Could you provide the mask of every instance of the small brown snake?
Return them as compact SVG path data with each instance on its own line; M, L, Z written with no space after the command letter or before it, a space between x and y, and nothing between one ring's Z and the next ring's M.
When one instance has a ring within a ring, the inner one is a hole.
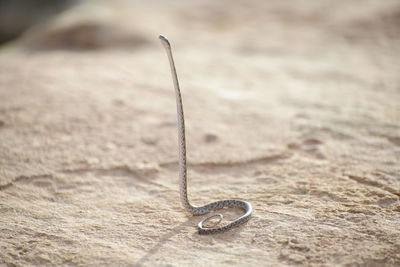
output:
M206 214L212 211L221 209L227 207L240 208L244 210L244 214L233 221L223 226L217 227L215 226L223 220L223 214L215 214L198 223L198 230L199 234L213 234L227 231L249 220L252 212L252 207L250 203L242 200L234 200L232 199L216 201L200 207L194 206L189 203L187 191L187 177L186 154L185 125L182 99L177 74L171 50L171 44L165 36L160 35L159 38L166 49L170 65L175 91L177 109L178 125L179 158L180 195L181 201L185 209L193 215L201 215ZM219 216L219 221L211 226L204 226L211 219Z

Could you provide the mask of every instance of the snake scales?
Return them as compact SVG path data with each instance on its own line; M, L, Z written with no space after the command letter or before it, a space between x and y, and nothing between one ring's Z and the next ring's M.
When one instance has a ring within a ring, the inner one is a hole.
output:
M185 209L193 215L201 215L209 213L209 212L227 207L240 208L244 210L244 214L233 221L223 226L217 227L215 226L222 221L223 217L222 214L215 214L199 222L198 229L199 234L213 234L227 231L249 220L252 212L252 208L251 204L245 201L229 199L216 201L199 207L191 205L188 199L187 188L187 177L186 154L185 127L183 107L179 84L176 70L172 54L170 43L166 37L160 34L159 38L166 49L170 65L175 91L177 109L178 125L179 155L179 166L180 188L180 199ZM215 217L219 217L219 221L210 226L205 225L207 222Z

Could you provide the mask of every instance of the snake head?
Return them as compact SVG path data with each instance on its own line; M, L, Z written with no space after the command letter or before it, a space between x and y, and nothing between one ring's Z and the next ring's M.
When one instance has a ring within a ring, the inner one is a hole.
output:
M169 41L167 37L163 35L159 35L159 40L160 38L161 42L165 48L170 48L171 46Z

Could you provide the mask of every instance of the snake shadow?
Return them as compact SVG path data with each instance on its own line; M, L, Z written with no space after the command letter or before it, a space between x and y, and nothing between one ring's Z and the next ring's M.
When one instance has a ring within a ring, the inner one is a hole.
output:
M184 229L188 227L194 227L200 221L202 216L192 216L187 221L180 224L170 230L160 237L159 241L143 256L137 261L132 265L136 267L143 266L147 262L164 246L166 242L174 236L180 233ZM237 237L244 229L244 225L248 225L248 221L233 230L227 232L214 234L215 235L199 235L197 231L193 231L192 236L193 237L210 239L211 238L217 238L223 236L226 241L237 238ZM231 214L230 218L233 215ZM202 217L206 217L206 215Z
M174 236L178 234L185 228L193 223L193 218L190 218L190 219L183 223L182 223L166 232L166 234L162 235L158 242L143 256L136 262L132 265L136 267L144 265L149 259L159 251L161 247L163 247L166 242Z

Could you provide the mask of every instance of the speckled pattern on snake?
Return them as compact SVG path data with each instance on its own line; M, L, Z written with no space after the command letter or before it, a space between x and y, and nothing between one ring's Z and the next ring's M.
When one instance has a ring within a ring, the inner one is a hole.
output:
M179 167L180 189L180 195L181 201L185 209L193 215L201 215L209 213L209 212L227 207L240 208L244 210L244 214L233 221L223 226L216 227L216 225L220 223L223 218L222 214L215 214L198 223L198 230L199 234L213 234L227 231L249 220L252 212L252 207L250 203L242 200L234 200L232 199L216 201L200 207L191 205L188 199L187 188L187 177L186 154L185 127L183 107L179 84L175 66L171 50L171 46L169 40L164 36L160 34L159 38L166 49L171 69L173 81L175 89L176 103L177 107L178 127L179 155ZM219 221L210 226L204 224L214 217L219 217Z

